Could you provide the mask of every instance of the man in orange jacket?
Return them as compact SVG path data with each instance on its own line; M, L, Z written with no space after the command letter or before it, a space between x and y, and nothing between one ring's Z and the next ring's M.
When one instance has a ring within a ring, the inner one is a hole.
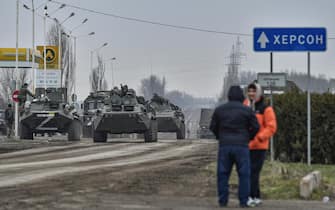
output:
M262 169L267 151L269 147L269 143L270 139L275 133L277 129L277 125L275 113L272 107L265 103L261 86L253 83L248 86L248 96L244 103L246 105L252 108L255 113L260 126L259 132L256 134L255 138L250 141L249 146L250 151L251 171L251 178L250 201L257 205L262 203L261 199L259 181L261 169Z

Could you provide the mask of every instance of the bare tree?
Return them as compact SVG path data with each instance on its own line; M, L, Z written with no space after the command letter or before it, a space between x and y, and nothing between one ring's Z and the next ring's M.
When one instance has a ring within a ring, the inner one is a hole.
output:
M61 30L61 57L62 75L62 81L63 87L67 88L67 95L70 96L73 90L74 84L74 77L75 59L76 59L73 52L73 46L70 38L66 36L63 32L65 31L62 27L55 23L50 28L47 34L47 38L48 44L58 46L59 38L59 30Z
M27 69L19 69L19 71L20 72L16 73L14 68L1 68L1 75L0 79L1 81L0 86L1 96L5 102L9 102L11 100L11 96L15 89L16 88L15 85L14 81L17 79L18 79L18 86L20 87L25 83L30 83L29 76L29 70Z
M157 95L163 96L165 95L166 81L165 77L164 76L161 80L158 76L154 75L152 75L149 77L141 80L141 85L140 90L141 92L147 100L151 99L154 93L159 94Z
M98 65L94 68L93 68L91 73L90 76L91 91L95 92L103 90L107 90L108 88L107 82L105 76L105 67L104 65L102 56L98 55L97 57L98 61Z
M142 93L146 100L150 100L152 97L154 93L155 93L168 99L173 103L183 108L188 108L203 107L214 106L215 102L216 102L214 98L198 98L191 95L187 93L177 90L167 91L166 88L166 80L164 76L161 80L158 76L154 75L152 75L147 78L142 79L140 89L141 95Z
M320 74L317 76L313 76L312 74L311 78L310 87L312 92L318 93L322 93L330 91L332 85L331 84L332 78L328 78L324 75ZM288 79L291 80L296 83L296 84L301 90L306 91L308 86L308 75L305 73L300 73L293 70L289 71L287 70L286 72L288 76Z

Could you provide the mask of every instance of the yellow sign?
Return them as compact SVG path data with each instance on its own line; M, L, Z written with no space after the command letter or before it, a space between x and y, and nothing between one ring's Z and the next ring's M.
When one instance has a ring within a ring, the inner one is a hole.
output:
M15 67L16 55L16 48L0 48L0 67L7 67L11 68ZM22 68L30 68L33 66L32 61L33 49L25 48L18 48L18 55L19 67ZM36 50L35 51L34 53L35 57L35 63L39 63L42 58L40 52Z
M16 48L1 48L0 51L0 60L3 61L15 61L16 59ZM25 48L19 48L18 51L19 61L28 61L29 55L28 53L27 55L27 49Z
M49 69L59 69L59 65L58 50L58 46L46 46L46 50L45 48L46 54L46 68ZM44 69L44 56L43 58L44 52L44 46L37 46L37 48L40 52L42 56L42 58L39 63L39 67L40 69Z

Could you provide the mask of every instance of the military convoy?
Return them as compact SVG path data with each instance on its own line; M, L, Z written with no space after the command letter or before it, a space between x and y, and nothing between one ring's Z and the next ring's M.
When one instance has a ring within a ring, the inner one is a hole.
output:
M158 124L158 132L172 132L176 133L177 140L178 139L185 139L185 118L181 108L180 108L172 103L168 100L156 94L155 93L152 99L151 98L150 104L156 112L156 116Z
M109 134L140 134L137 136L143 136L145 142L156 142L158 138L158 132L175 132L177 139L185 139L185 122L184 115L181 109L164 98L156 95L149 101L145 101L144 97L136 95L135 90L129 88L125 85L121 85L121 89L116 87L110 91L100 91L90 94L85 100L82 107L83 111L82 116L79 115L74 104L67 103L66 88L37 88L35 96L33 100L22 103L20 107L19 130L20 139L32 140L36 134L46 134L50 136L57 133L62 134L68 134L68 141L80 140L81 134L85 137L92 138L94 142L106 142Z
M185 139L185 128L184 115L181 109L177 106L169 102L168 100L156 95L149 101L145 101L144 97L140 96L137 96L135 90L129 88L125 85L120 89L116 87L110 91L99 91L95 93L91 93L84 101L83 128L83 136L88 137L92 136L95 143L96 142L106 142L107 140L108 134L141 134L137 136L143 136L145 142L156 142L158 137L158 132L175 132L177 136L177 139Z
M80 140L81 132L81 122L74 106L66 102L66 88L37 88L35 98L31 101L26 101L20 108L20 112L19 131L20 139L32 140L34 138L34 134L47 134L50 136L56 133L64 134L68 133L68 140L71 141Z

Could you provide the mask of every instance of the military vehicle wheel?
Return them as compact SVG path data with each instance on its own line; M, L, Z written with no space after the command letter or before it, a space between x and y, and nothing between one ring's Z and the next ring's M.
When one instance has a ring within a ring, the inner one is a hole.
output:
M94 131L93 136L93 141L97 143L103 143L107 142L107 133L105 132L98 131Z
M144 137L144 141L147 143L153 142L157 142L158 136L158 124L157 120L151 120L150 124L150 128L146 131L145 130Z
M70 125L68 132L68 141L78 141L80 140L81 130L81 122L78 120L73 120L71 124Z
M20 126L20 139L25 140L33 140L33 132L29 129L30 128L26 126L21 123Z
M182 123L179 130L177 132L177 139L182 140L180 139L185 139L185 125L186 124Z

